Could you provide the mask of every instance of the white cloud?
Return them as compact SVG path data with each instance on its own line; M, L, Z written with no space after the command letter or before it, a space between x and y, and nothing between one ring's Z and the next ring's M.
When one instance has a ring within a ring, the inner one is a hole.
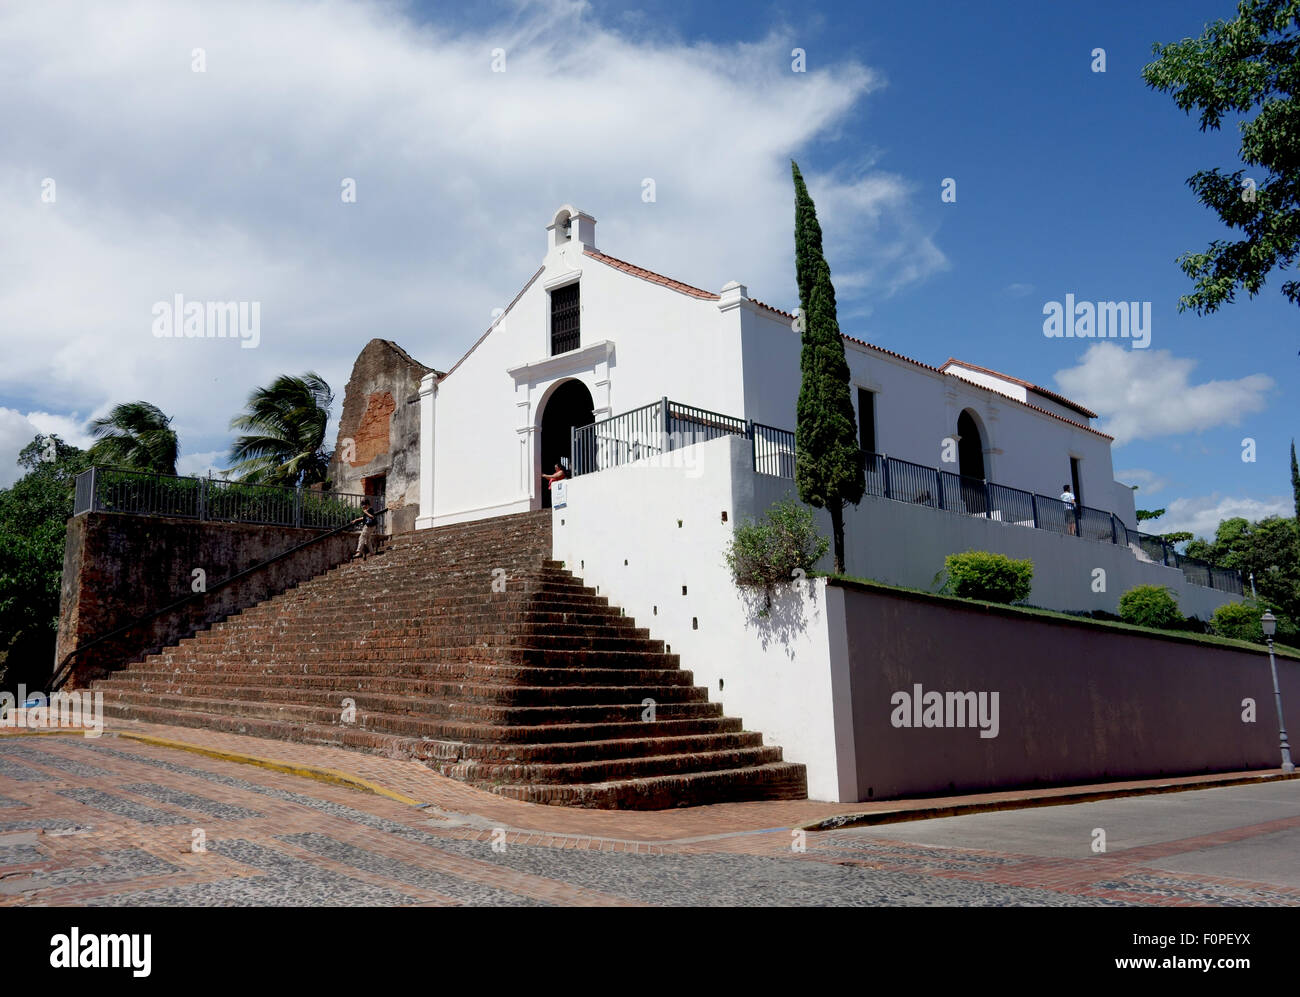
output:
M6 236L0 252L0 306L8 348L0 379L0 398L17 408L102 412L114 403L143 397L172 415L183 448L206 452L229 446L228 423L253 386L314 367L341 393L353 360L371 336L394 339L424 363L445 368L467 349L538 264L545 248L544 227L559 204L572 201L598 218L597 243L612 254L710 289L739 278L763 301L793 304L791 157L837 129L882 82L871 69L851 61L790 73L791 37L779 32L750 43L690 44L662 37L636 39L607 29L580 3L525 4L498 27L445 29L416 22L401 6L342 1L128 2L107 6L56 2L0 5L0 65L5 65L0 181L6 204ZM911 219L909 187L869 162L807 175L843 277L837 285L843 298L887 294L946 265L942 254ZM232 340L159 340L150 336L151 306L180 292L189 300L261 302L261 346L245 350ZM491 49L507 50L506 73L491 73ZM206 49L206 73L191 72L191 49ZM357 203L340 201L344 177L356 179ZM39 199L45 176L57 183L55 203ZM656 202L640 200L645 176L656 180Z
M56 435L66 443L85 448L93 441L84 431L83 422L77 418L42 412L23 413L7 407L0 407L0 488L11 487L25 472L16 461L21 450L32 442L37 435Z
M1212 540L1221 520L1238 517L1253 521L1272 516L1291 517L1294 513L1291 497L1273 496L1261 500L1237 496L1225 496L1215 493L1209 496L1176 499L1169 503L1166 513L1161 519L1145 525L1149 531L1163 533L1189 531L1199 537Z
M1140 486L1138 493L1138 506L1142 505L1141 496L1148 496L1156 494L1163 490L1169 483L1169 479L1150 470L1137 468L1138 469L1116 470L1115 475L1115 480L1129 485L1135 484Z
M183 454L177 458L177 474L184 476L191 476L208 477L210 472L212 477L220 477L225 464L226 451L212 451L204 453Z
M1188 433L1225 425L1238 425L1242 416L1263 410L1275 382L1270 376L1255 374L1233 380L1216 380L1193 384L1190 377L1198 361L1174 356L1168 350L1129 350L1110 343L1091 345L1077 366L1057 372L1054 377L1064 395L1082 399L1102 417L1101 430L1116 437L1116 446L1136 440Z
M1034 284L1016 282L1010 284L1004 289L1004 293L1009 297L1018 298L1024 297L1031 293L1034 289Z

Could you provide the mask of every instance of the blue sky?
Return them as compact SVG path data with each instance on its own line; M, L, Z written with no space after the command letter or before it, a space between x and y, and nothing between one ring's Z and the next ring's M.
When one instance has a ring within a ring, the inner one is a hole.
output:
M1282 299L1275 274L1264 292L1205 318L1175 310L1189 283L1173 261L1225 233L1184 184L1201 167L1237 168L1235 127L1209 134L1139 79L1154 42L1199 35L1205 22L1234 12L1227 0L1127 3L572 4L401 5L268 3L134 4L110 14L56 3L0 13L0 63L10 67L0 101L13 138L0 153L0 189L11 234L0 254L0 320L14 360L0 376L0 484L18 473L7 464L37 429L72 438L114 402L144 396L176 416L188 471L221 464L231 418L250 388L285 370L320 369L340 395L356 351L373 335L394 339L431 366L453 363L536 266L554 206L569 200L597 216L602 250L714 290L734 278L770 304L794 307L789 158L798 159L820 209L845 332L933 364L953 355L1057 389L1097 410L1116 437L1116 476L1141 486L1138 505L1170 507L1159 528L1209 531L1222 515L1291 514L1286 450L1298 422L1289 389L1300 347L1300 311ZM258 350L207 342L163 343L147 335L151 302L186 297L262 300L266 332ZM1150 300L1154 319L1149 350L1043 337L1043 304L1072 294L1079 300ZM339 205L339 177L358 178L358 203ZM59 181L56 205L38 201L44 177ZM489 73L489 51L507 50L507 73ZM656 203L641 202L641 178L657 179ZM807 73L790 72L792 48L805 49ZM943 178L957 181L957 203L940 202ZM1241 461L1243 437L1257 441L1257 462ZM204 47L207 71L193 73L189 52ZM1095 47L1106 49L1106 72L1091 71Z

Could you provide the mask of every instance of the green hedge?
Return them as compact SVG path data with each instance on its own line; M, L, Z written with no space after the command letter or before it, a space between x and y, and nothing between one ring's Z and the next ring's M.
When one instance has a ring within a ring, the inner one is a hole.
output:
M1185 620L1172 593L1166 586L1150 585L1138 585L1122 594L1119 605L1120 617L1123 622L1152 628L1174 630L1185 628Z
M1227 603L1218 607L1214 612L1211 619L1212 632L1222 636L1259 643L1264 642L1261 620L1263 609L1245 602L1240 603Z
M1030 559L1016 560L1004 555L985 551L969 551L964 553L952 554L945 558L946 579L940 591L957 596L991 602L1009 604L1027 600L1032 588L1033 564Z

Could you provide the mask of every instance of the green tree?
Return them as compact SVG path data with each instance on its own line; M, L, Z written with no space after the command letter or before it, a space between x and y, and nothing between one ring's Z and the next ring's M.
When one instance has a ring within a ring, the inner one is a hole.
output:
M1277 611L1293 622L1300 622L1300 537L1294 519L1271 517L1252 523L1243 518L1237 517L1220 522L1213 542L1197 539L1190 542L1186 550L1187 555L1207 561L1215 566L1238 571L1247 579L1253 574L1255 587L1261 601L1277 607Z
M1221 636L1258 643L1264 643L1261 620L1263 613L1263 608L1247 600L1241 603L1226 603L1216 608L1211 619L1212 631Z
M1154 510L1146 510L1140 509L1136 510L1136 518L1138 523L1153 519L1157 519L1164 515L1166 509L1163 508Z
M32 689L42 686L53 670L67 520L72 513L75 475L92 464L89 454L53 436L39 435L20 452L18 463L27 471L12 487L0 490L0 685L11 690L21 683Z
M1290 448L1290 468L1295 516L1297 527L1300 527L1300 467L1297 463L1297 459L1294 438Z
M1240 115L1240 160L1253 170L1225 173L1217 168L1197 172L1187 182L1201 203L1215 211L1226 226L1243 234L1241 240L1213 240L1205 252L1184 254L1177 262L1194 283L1194 292L1180 298L1179 311L1191 308L1199 314L1214 313L1224 302L1232 303L1239 287L1255 297L1274 268L1284 272L1293 264L1300 249L1300 104L1300 0L1239 0L1236 19L1209 24L1201 37L1153 47L1158 59L1144 68L1142 77L1151 88L1172 94L1175 104L1185 112L1199 111L1201 132L1219 129L1227 115ZM1292 280L1280 285L1285 298L1300 306L1300 281ZM1244 117L1257 107L1258 112L1252 120Z
M1147 584L1133 587L1122 594L1119 604L1119 614L1122 621L1136 625L1161 629L1177 629L1184 621L1173 594L1167 587Z
M162 474L175 475L179 446L177 434L170 426L171 419L153 404L140 400L116 405L107 415L91 423L91 431L97 439L88 452L93 463L122 467Z
M795 260L802 318L801 387L797 403L795 478L801 500L817 508L827 507L831 517L835 573L844 573L844 505L859 503L865 491L865 456L859 446L849 383L849 369L837 320L835 293L821 243L821 232L814 205L796 163L791 162L795 193Z
M250 394L245 412L231 420L231 428L246 432L232 446L229 457L233 470L241 481L287 486L312 485L326 481L331 453L325 449L326 431L333 394L328 384L316 373L308 372L301 376L281 375L268 387L257 388Z

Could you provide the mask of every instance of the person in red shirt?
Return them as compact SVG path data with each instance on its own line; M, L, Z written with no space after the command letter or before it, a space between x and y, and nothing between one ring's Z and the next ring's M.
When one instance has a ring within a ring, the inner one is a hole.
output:
M542 478L548 481L548 488L552 487L555 481L562 480L567 478L567 473L561 464L557 462L554 466L555 470L553 474L543 474Z

